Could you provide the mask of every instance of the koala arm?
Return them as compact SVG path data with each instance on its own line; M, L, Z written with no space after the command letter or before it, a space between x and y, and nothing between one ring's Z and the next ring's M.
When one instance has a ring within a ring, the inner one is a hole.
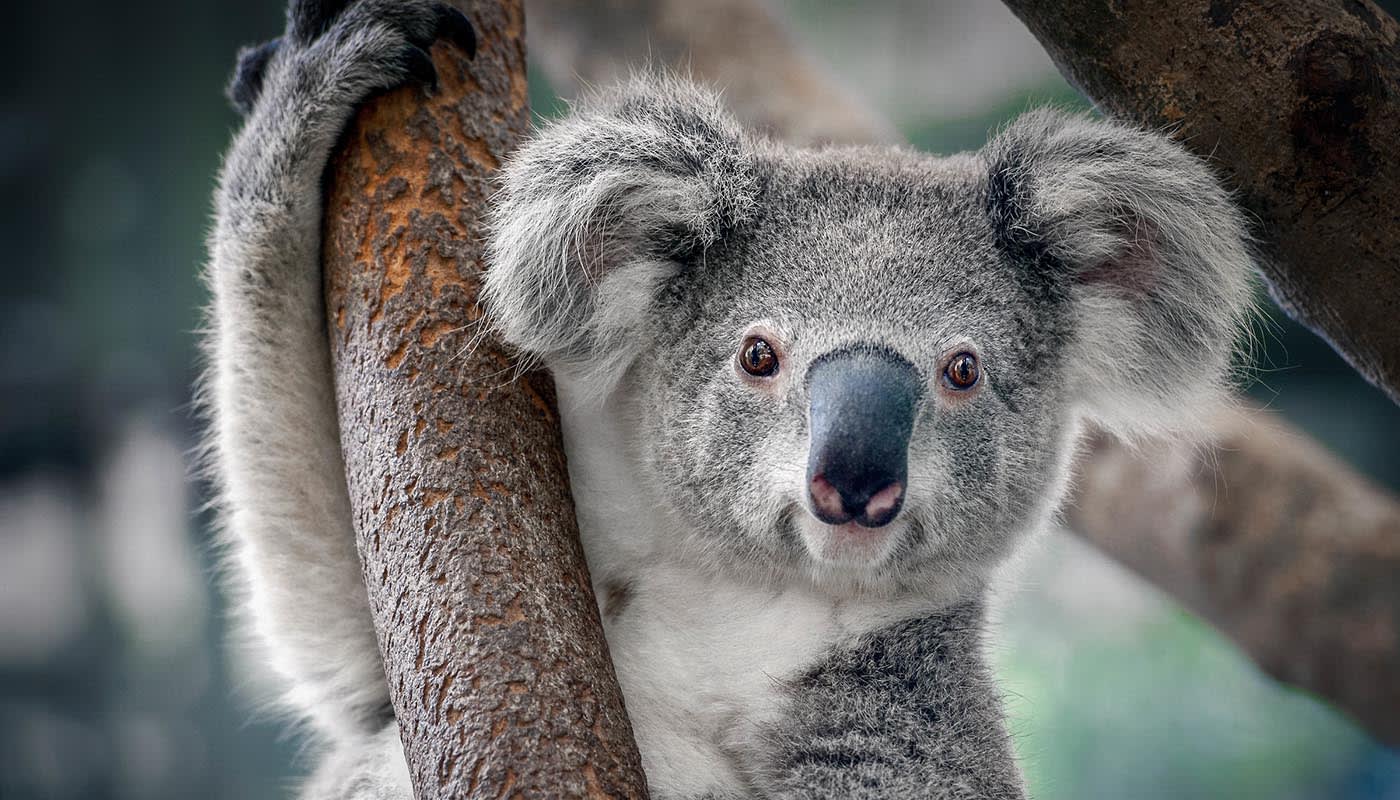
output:
M903 621L861 637L851 646L833 653L788 687L789 696L782 720L769 735L770 748L759 781L761 796L785 800L825 797L866 798L1006 799L1025 797L1005 730L999 697L982 653L983 609L975 600L926 617Z
M216 215L206 276L212 297L204 346L210 367L201 392L211 420L208 446L238 591L257 655L286 680L285 704L331 738L347 739L382 727L388 715L388 696L355 545L338 433L320 271L323 172L333 146L357 104L371 94L412 78L431 79L431 63L423 49L444 30L470 42L470 23L442 3L363 0L349 4L308 0L292 3L288 31L280 40L245 53L230 94L250 114L226 157L215 198Z

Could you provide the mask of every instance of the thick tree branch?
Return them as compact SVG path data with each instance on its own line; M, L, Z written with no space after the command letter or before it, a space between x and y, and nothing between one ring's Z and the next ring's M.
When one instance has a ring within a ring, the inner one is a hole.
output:
M473 62L442 42L432 50L442 86L431 98L418 89L403 89L372 101L359 113L329 171L325 263L340 421L359 547L395 711L418 798L499 797L643 797L646 789L578 542L551 382L538 371L514 380L509 357L493 339L475 338L483 251L481 229L492 173L528 127L522 8L519 0L477 0L462 4L480 34L480 51Z
M1078 532L1215 624L1270 673L1332 700L1388 743L1400 742L1400 523L1397 501L1325 454L1324 449L1271 413L1255 411L1211 423L1219 442L1211 448L1148 447L1132 457L1108 437L1094 438L1083 461L1084 476L1070 502L1070 518ZM596 27L581 4L567 0L530 0L551 23L536 30L545 51L588 55L576 63L545 62L551 80L570 86L575 70L583 80L602 83L618 71L617 61L644 47L665 64L691 66L699 77L728 86L726 98L744 121L802 141L881 141L890 127L841 93L755 0L723 0L725 25L682 23L693 13L687 0L616 0L611 24ZM751 74L800 75L791 81L805 89L805 104L775 116L766 109L786 107L784 82L746 79ZM744 49L736 49L726 25L745 20ZM1371 224L1397 231L1393 201L1388 221L1373 217ZM1182 35L1167 29L1158 37L1175 43ZM1400 285L1393 277L1379 294ZM1120 468L1132 479L1113 479ZM1155 464L1177 466L1157 472ZM1389 169L1400 163L1392 154Z
M1042 43L1065 75L1106 112L1157 127L1171 127L1181 141L1228 172L1244 206L1258 218L1263 273L1279 303L1293 316L1327 339L1355 368L1400 403L1400 141L1400 25L1370 1L1300 0L1286 4L1261 0L1179 0L1127 3L1110 0L1005 0Z

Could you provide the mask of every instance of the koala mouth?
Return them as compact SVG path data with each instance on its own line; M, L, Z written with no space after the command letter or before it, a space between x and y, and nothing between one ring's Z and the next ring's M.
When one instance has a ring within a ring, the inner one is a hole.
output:
M910 524L903 517L880 527L873 527L853 521L836 524L825 523L809 513L799 513L795 522L798 538L810 557L821 565L873 568L884 562L895 551L906 536Z

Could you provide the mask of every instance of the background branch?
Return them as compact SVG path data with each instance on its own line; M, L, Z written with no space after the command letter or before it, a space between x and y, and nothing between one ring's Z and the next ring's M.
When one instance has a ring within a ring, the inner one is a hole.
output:
M1066 512L1071 528L1216 626L1274 677L1315 692L1337 704L1384 742L1400 743L1400 537L1400 503L1271 413L1256 412L1213 419L1214 447L1160 446L1136 453L1104 434L1091 440L1092 456L1081 465L1076 496Z
M492 174L528 128L522 9L518 0L462 2L480 37L480 52L472 62L446 43L432 48L441 88L431 96L411 87L374 99L359 113L330 169L325 235L325 265L340 422L359 548L395 712L418 797L644 797L645 786L578 541L551 381L538 371L514 380L510 357L493 339L473 339L480 316L477 299L482 263L481 227Z
M1078 533L1210 621L1271 674L1332 700L1388 744L1400 743L1400 508L1394 499L1327 455L1321 446L1271 412L1253 411L1207 423L1218 440L1212 447L1155 445L1131 455L1106 435L1092 438L1082 462L1083 477L1069 503L1069 520ZM616 77L639 52L724 87L726 101L743 121L794 141L877 142L893 139L893 127L847 95L758 0L723 0L702 19L688 0L613 0L606 21L592 15L590 5L569 0L529 0L542 24L535 28L548 77L559 87L577 87L581 81L603 83ZM1371 205L1370 226L1399 232L1392 201L1389 222L1377 216L1387 207ZM1275 245L1301 264L1312 258L1313 246L1294 254L1290 238ZM1150 29L1168 46L1183 35L1175 30ZM1322 296L1330 302L1351 284L1345 281ZM1349 227L1331 233L1336 239L1370 229ZM1393 277L1373 297L1382 298L1400 283ZM1390 143L1390 167L1400 164L1395 138ZM1061 7L1067 26L1080 20ZM797 87L803 102L792 104L791 87ZM1368 342L1384 345L1384 328ZM1373 279L1382 265L1393 262L1371 261ZM1400 305L1386 323L1400 324ZM1350 253L1369 244L1343 243Z
M727 106L749 127L797 144L824 142L859 143L893 143L900 139L894 126L874 113L854 96L840 89L834 75L797 44L782 22L755 0L708 0L704 3L681 0L613 0L607 3L573 0L530 0L533 38L542 44L533 51L554 87L565 96L577 95L586 84L607 85L648 64L661 65L695 76L724 89Z
M1183 0L1127 4L1106 0L1007 0L1006 5L1025 22L1069 80L1105 112L1156 127L1170 127L1184 144L1227 172L1243 204L1258 220L1263 275L1284 310L1327 340L1360 372L1400 403L1400 134L1400 25L1371 1L1300 0L1286 4L1253 0Z

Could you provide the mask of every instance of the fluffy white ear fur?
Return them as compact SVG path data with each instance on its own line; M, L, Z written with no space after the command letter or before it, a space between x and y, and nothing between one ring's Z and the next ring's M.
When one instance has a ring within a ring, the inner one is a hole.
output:
M753 149L735 121L722 110L717 97L689 83L668 78L637 77L624 90L589 99L565 119L553 123L521 148L504 170L503 186L494 205L483 299L492 322L507 341L602 395L607 392L634 358L636 337L661 286L746 217L754 201Z
M1244 218L1206 165L1167 137L1127 125L1041 110L1020 117L982 151L990 171L989 208L1002 239L1018 250L1046 291L1068 293L1071 343L1068 363L1086 416L1122 435L1151 434L1197 428L1200 415L1228 403L1231 362L1254 308L1252 301L1253 262Z

